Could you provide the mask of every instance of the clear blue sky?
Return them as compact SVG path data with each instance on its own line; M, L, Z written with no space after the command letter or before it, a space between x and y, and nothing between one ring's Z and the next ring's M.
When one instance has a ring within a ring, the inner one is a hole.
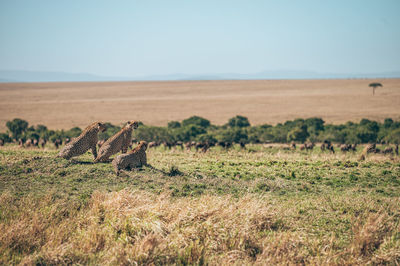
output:
M179 73L193 74L234 72L239 73L252 73L267 70L309 70L322 72L345 73L400 71L400 0L339 0L247 1L188 0L176 1L171 0L111 1L0 0L0 70L27 70L81 72L112 76L132 76Z

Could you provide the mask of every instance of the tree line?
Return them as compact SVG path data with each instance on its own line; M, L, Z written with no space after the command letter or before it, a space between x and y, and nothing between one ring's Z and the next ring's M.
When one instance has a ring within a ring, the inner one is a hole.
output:
M337 125L331 124L326 124L324 120L320 118L296 119L273 125L266 124L251 126L247 117L239 115L229 119L225 125L214 125L207 119L197 116L193 116L182 121L170 121L166 127L152 126L140 123L138 129L134 131L134 138L139 140L174 143L192 141L214 143L218 142L237 143L288 143L293 141L298 143L311 142L321 142L328 141L338 143L400 143L400 121L395 121L390 118L386 118L383 123L362 118L359 123L351 122ZM83 130L77 126L67 130L51 130L43 125L32 126L25 120L17 118L6 123L7 131L0 134L0 139L3 143L42 139L48 141L65 140L78 136ZM100 140L107 139L119 131L122 127L106 122L107 129L98 136Z

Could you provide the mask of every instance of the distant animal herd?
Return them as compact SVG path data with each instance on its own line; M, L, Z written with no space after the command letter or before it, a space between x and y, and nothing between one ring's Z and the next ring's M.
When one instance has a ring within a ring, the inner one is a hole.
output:
M99 122L95 122L88 126L78 137L71 139L66 139L63 147L57 156L67 159L81 155L90 150L94 157L94 162L109 162L111 156L121 151L123 153L112 159L112 165L117 175L124 169L132 169L147 165L147 161L146 152L147 148L153 148L162 145L167 149L174 147L180 147L182 150L195 148L197 152L205 152L213 146L219 146L227 150L234 145L230 142L222 141L213 143L208 141L202 142L191 141L184 143L180 141L172 142L162 141L164 142L154 141L150 142L140 141L136 147L131 149L136 140L132 140L132 133L134 129L138 128L139 123L136 121L129 121L121 130L107 140L98 141L98 134L106 130L106 123ZM393 147L389 146L382 149L377 148L375 143L365 145L360 159L363 160L368 153L393 154L399 155L399 145L397 144ZM48 142L44 139L29 139L24 142L21 140L18 141L20 147L45 147ZM336 148L343 152L356 151L357 144L338 144ZM335 149L332 143L326 140L320 146L321 151L328 151L335 154ZM314 150L315 144L311 142L308 142L298 145L300 150ZM297 146L295 142L292 142L283 148L286 150L296 150ZM54 139L53 143L57 149L63 144L61 139ZM246 149L245 142L240 142L239 144L242 149ZM4 141L0 139L0 146L4 145ZM130 147L131 151L127 152Z

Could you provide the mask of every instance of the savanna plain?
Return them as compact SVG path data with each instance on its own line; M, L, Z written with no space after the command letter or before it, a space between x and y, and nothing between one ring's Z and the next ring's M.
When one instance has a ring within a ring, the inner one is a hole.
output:
M321 117L328 123L344 123L348 121L358 122L362 117L382 122L384 118L400 119L400 79L386 79L374 80L351 79L347 80L237 80L215 81L171 81L149 82L76 82L54 83L0 83L0 131L4 131L6 121L16 118L23 118L33 125L42 124L52 129L68 129L75 126L86 127L90 121L103 121L119 124L134 119L139 120L148 125L165 126L169 121L176 120L180 121L194 115L208 118L213 124L220 125L226 123L229 118L239 115L248 117L252 125L281 123L297 118ZM373 82L380 82L383 86L376 89L376 95L372 97L372 90L368 85Z
M57 158L58 149L49 144L44 148L22 148L14 143L0 147L0 264L19 264L36 265L59 264L133 265L141 264L214 265L324 264L333 265L400 264L400 157L395 154L368 154L361 160L363 145L358 145L355 151L342 152L336 148L336 152L323 151L316 147L312 150L289 149L286 144L249 144L243 149L237 143L229 149L215 146L205 152L160 146L146 150L149 166L116 175L110 163L93 163L93 156L89 152L72 160ZM192 115L204 116L216 124L225 123L229 117L239 114L247 116L252 124L275 123L299 117L322 117L331 124L368 118L380 121L388 117L399 120L400 80L383 80L374 97L368 80L302 81L234 81L83 83L0 84L0 122L3 132L7 120L17 117L24 118L32 124L43 124L55 129L86 126L95 120L119 123L135 119L151 125L164 125L171 120L181 120ZM378 144L382 151L387 145Z

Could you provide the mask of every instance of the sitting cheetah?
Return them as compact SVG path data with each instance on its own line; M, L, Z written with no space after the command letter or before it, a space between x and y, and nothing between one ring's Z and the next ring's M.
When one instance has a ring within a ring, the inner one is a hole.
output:
M129 121L120 131L103 143L99 150L99 154L93 162L104 162L108 161L108 158L114 154L118 153L120 150L122 153L126 153L131 142L132 131L138 127L138 121Z
M66 159L70 159L72 157L78 156L83 154L91 148L94 158L98 157L97 156L96 146L98 139L98 135L99 131L103 131L107 128L103 123L99 122L95 122L89 126L77 137L71 140L60 152L58 156Z
M131 169L145 165L147 165L146 148L147 150L147 142L143 141L141 141L138 146L126 154L123 154L116 156L112 162L112 164L114 168L117 175L119 175L119 171L122 169L125 169L129 167Z

